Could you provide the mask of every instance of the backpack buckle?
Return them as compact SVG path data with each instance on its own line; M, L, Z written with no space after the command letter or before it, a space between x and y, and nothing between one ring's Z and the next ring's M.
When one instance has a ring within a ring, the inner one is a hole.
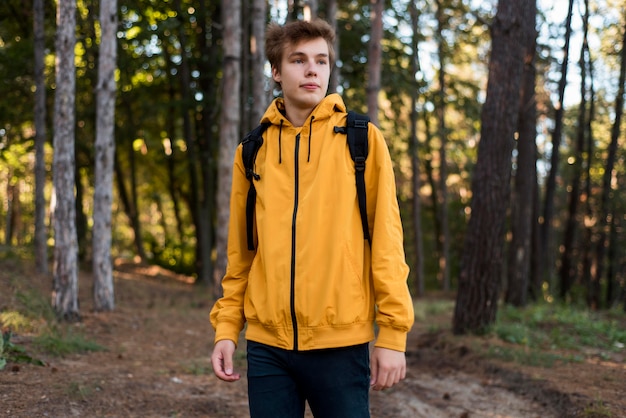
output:
M355 168L356 171L364 171L365 169L365 164L366 158L361 156L358 156L354 158Z

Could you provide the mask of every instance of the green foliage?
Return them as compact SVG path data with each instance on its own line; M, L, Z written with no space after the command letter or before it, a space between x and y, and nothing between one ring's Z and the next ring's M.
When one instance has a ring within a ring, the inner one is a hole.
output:
M500 346L488 347L487 353L488 357L504 361L527 365L531 366L547 368L552 367L558 362L578 362L583 359L579 356L571 356L558 354L536 350L529 350L524 348Z
M0 323L4 327L12 330L15 332L32 332L36 331L39 327L40 322L35 319L29 318L17 311L4 311L0 313Z
M3 370L8 362L21 363L26 363L44 366L46 364L42 361L30 356L23 347L16 345L11 341L12 333L11 331L3 331L0 340L0 370Z
M63 357L71 354L102 351L106 351L106 348L94 342L87 339L81 334L69 329L62 331L54 327L34 338L34 344L42 350L51 355L59 357Z
M452 312L454 308L454 301L452 300L441 299L425 300L419 299L414 305L415 320L419 322L428 322L432 317L444 314L445 315Z
M470 337L472 348L490 358L538 367L551 367L558 363L577 363L583 361L589 355L597 356L603 359L613 358L624 352L626 344L626 325L623 312L618 311L598 312L590 312L586 308L559 304L545 304L541 303L522 308L503 306L499 309L496 324L483 335ZM414 305L416 322L428 327L428 332L435 333L450 327L450 321L455 307L454 301L436 298L418 299ZM484 348L487 341L489 348Z
M618 319L606 314L591 312L584 308L578 308L573 306L554 304L536 304L523 309L505 306L500 311L496 324L493 329L493 333L503 341L523 347L525 353L544 350L552 350L583 353L589 349L600 350L600 354L623 351L626 344L626 327ZM507 350L499 348L501 356Z
M586 406L583 411L581 416L584 417L596 418L609 417L613 416L610 410L601 399L598 399Z
M26 351L22 342L16 343L10 339L17 334L28 336L26 340L39 350L38 353L43 353L55 356L62 356L70 354L104 350L105 348L89 340L76 330L74 325L59 323L47 297L35 287L24 289L24 283L32 283L22 280L26 272L22 270L25 263L32 263L32 251L24 251L24 248L14 247L1 252L2 268L12 271L11 278L8 282L10 286L5 286L3 296L8 295L7 302L2 301L7 304L0 313L0 327L3 331L2 345L0 347L0 364L4 367L9 361L36 364L43 364L43 362L30 356Z

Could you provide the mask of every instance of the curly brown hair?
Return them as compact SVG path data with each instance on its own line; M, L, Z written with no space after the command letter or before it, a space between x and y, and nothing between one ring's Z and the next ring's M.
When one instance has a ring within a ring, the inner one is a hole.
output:
M280 71L282 58L286 47L295 45L302 41L306 41L318 38L322 38L328 43L330 65L333 66L335 61L335 52L333 46L335 38L335 33L332 27L325 21L320 19L316 19L311 21L295 21L289 22L284 25L280 25L276 23L271 23L268 27L266 32L265 51L267 57L272 67Z

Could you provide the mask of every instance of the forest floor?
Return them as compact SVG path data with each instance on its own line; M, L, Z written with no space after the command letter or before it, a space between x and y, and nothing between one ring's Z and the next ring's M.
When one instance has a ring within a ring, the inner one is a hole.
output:
M212 375L209 359L213 335L208 316L212 302L206 289L188 283L187 279L159 268L126 263L117 265L115 275L116 310L110 313L93 313L91 307L91 275L81 271L79 282L82 321L67 327L72 333L99 344L104 350L58 356L47 355L36 345L36 336L26 333L14 335L10 342L25 349L28 354L44 362L45 366L10 362L0 373L0 417L248 417L245 372L245 350L242 342L237 355L236 366L243 376L241 381L229 384L220 381ZM580 362L555 363L549 367L537 367L491 359L486 355L488 347L505 344L494 337L454 336L449 331L450 313L417 322L409 337L407 378L394 388L381 392L371 392L372 418L505 417L626 417L626 361L625 356L609 358L588 352ZM6 312L20 303L32 303L37 294L48 299L51 279L35 274L33 268L20 260L0 260L0 312Z

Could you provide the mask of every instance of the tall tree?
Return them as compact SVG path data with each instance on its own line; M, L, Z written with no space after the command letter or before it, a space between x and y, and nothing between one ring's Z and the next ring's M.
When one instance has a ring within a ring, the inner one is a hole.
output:
M537 117L535 90L536 78L536 42L537 32L535 28L536 20L536 0L530 0L526 15L521 19L523 27L524 67L522 77L519 118L518 124L517 157L517 169L515 174L511 213L511 241L509 249L508 280L505 297L506 302L516 306L525 306L527 302L528 291L530 283L531 262L533 230L538 221L534 216L534 195L538 186L537 181L536 160L537 156L536 137L536 129Z
M334 46L336 61L339 61L340 52L339 49L340 45L339 40L339 32L337 24L337 13L338 9L337 0L326 0L326 19L330 25L334 28L336 34L333 47ZM333 93L338 92L340 73L340 63L336 62L331 74L328 89L329 93Z
M417 106L419 95L417 76L420 71L419 56L419 11L414 2L410 2L409 9L411 19L412 35L412 45L411 70L412 76L411 106L410 149L412 172L412 188L413 230L414 236L416 265L413 269L415 278L414 288L417 296L423 296L425 292L423 238L421 217L422 217L420 189L421 189L421 175L419 153L419 143L417 133L417 124L419 117Z
M198 6L196 35L196 40L202 58L197 60L197 67L200 75L199 85L203 95L203 106L197 117L201 117L201 121L196 126L203 128L197 133L202 190L199 208L200 212L198 228L202 230L201 235L203 244L197 253L202 261L198 275L201 279L200 283L206 286L212 286L212 280L214 266L212 256L214 241L215 179L216 166L215 162L216 140L217 135L213 132L213 128L216 124L217 116L214 105L218 83L214 82L216 70L214 64L218 52L217 41L212 38L218 38L212 29L213 23L218 18L217 7L211 7L211 3L204 0L198 0Z
M199 177L198 163L199 155L198 142L194 133L192 112L194 111L191 87L191 66L188 54L188 44L187 40L185 14L180 0L174 0L174 7L177 12L178 26L178 42L180 61L177 73L179 77L181 96L181 104L183 135L187 148L188 166L191 186L190 191L191 208L196 238L196 270L199 282L208 284L211 280L210 243L209 221L206 211L206 206L203 206L202 183Z
M554 128L552 132L552 146L550 160L550 168L545 188L545 195L543 211L543 221L540 232L541 236L540 242L543 248L537 253L541 259L539 263L541 271L539 272L542 278L550 283L552 282L552 277L551 270L552 262L550 257L553 238L553 227L552 222L554 215L554 210L556 185L556 181L560 160L560 145L562 141L563 131L563 125L565 88L567 84L567 79L569 56L569 48L572 31L572 24L571 26L574 0L569 0L568 12L565 24L565 37L563 49L563 56L560 71L560 79L558 85L558 98L554 119Z
M439 152L439 180L437 197L438 201L437 206L438 210L436 214L439 227L439 233L437 239L440 252L439 257L439 270L438 274L443 290L447 292L450 288L449 255L449 243L450 239L448 207L448 191L447 182L448 178L447 155L447 135L448 135L445 118L446 99L446 78L445 67L447 51L446 42L443 32L446 28L446 15L443 1L437 0L436 18L437 22L436 36L437 40L437 54L439 66L437 74L438 82L438 90L436 96L435 102L438 126L437 130L440 143Z
M35 103L34 117L35 133L35 260L37 271L44 274L48 274L47 228L45 222L46 206L45 195L46 173L45 162L46 124L46 95L44 55L45 57L44 0L33 0L34 59Z
M593 219L595 215L592 207L591 200L593 186L591 173L594 156L594 145L595 141L592 126L596 113L596 97L594 83L594 60L588 45L585 45L585 50L588 57L587 62L588 67L587 72L589 80L589 105L588 116L586 117L585 134L586 141L585 150L586 155L585 172L585 183L583 187L584 190L582 199L584 202L584 215L585 219ZM594 234L594 228L592 224L588 222L583 222L584 232L584 236L581 242L581 246L582 258L581 262L582 268L582 285L588 288L591 281L591 267L593 262ZM589 7L588 0L585 0L585 8Z
M59 317L69 321L74 321L80 318L78 303L78 251L76 227L75 198L75 153L74 149L75 133L75 54L74 50L76 42L76 0L59 0L57 10L56 57L56 81L54 119L54 137L53 180L56 197L56 204L54 210L54 237L55 241L54 254L52 306Z
M581 100L579 105L576 129L576 136L573 146L572 182L569 190L567 219L563 236L561 259L559 273L559 295L564 300L568 295L577 275L578 268L575 255L576 247L579 247L577 234L580 222L580 217L578 211L581 195L581 188L583 172L583 164L585 145L587 106L587 66L586 53L588 49L589 9L588 4L586 4L583 20L583 41L581 45L579 64L581 81L580 86L580 94Z
M531 0L500 0L492 28L492 44L486 100L481 115L481 137L478 147L478 158L472 180L471 214L464 244L459 277L459 285L453 320L453 331L458 334L468 332L482 332L495 321L502 276L504 234L510 191L511 159L520 106L519 95L524 64L523 27L520 17L525 16Z
M382 16L385 4L384 0L370 0L370 17L371 29L368 50L368 71L367 102L368 114L372 123L378 126L378 97L381 87L381 80L383 25Z
M240 66L241 62L241 0L223 0L222 5L223 39L223 63L222 96L220 124L220 141L217 180L217 212L216 245L217 255L214 272L214 294L218 295L221 291L220 283L226 269L226 251L228 232L228 221L230 214L229 206L231 186L232 168L235 150L240 138L239 126L240 122L240 102L238 93L241 79Z
M117 0L100 0L100 21L101 33L98 66L98 74L96 114L95 169L92 244L93 253L94 295L94 307L96 311L107 311L115 309L114 296L113 271L111 253L112 230L111 232L113 177L114 172L115 144L114 130L115 122L115 104L116 82L115 77L117 49L117 25L118 21L117 6Z
M616 174L615 167L621 130L621 124L624 107L624 100L626 77L626 18L623 27L620 61L620 72L618 82L618 89L615 101L615 118L612 125L610 141L608 149L606 163L602 180L602 187L600 200L599 217L599 237L596 244L596 252L593 264L590 287L588 291L588 303L591 308L596 309L601 308L600 291L600 283L606 269L605 262L611 225L612 223L610 201L613 189L614 178Z
M252 105L251 118L254 125L259 123L267 106L269 97L266 92L266 86L264 72L265 62L266 60L264 47L265 43L265 36L267 9L267 2L264 0L253 0L251 44L250 48L252 61L251 71L253 83L252 86Z

